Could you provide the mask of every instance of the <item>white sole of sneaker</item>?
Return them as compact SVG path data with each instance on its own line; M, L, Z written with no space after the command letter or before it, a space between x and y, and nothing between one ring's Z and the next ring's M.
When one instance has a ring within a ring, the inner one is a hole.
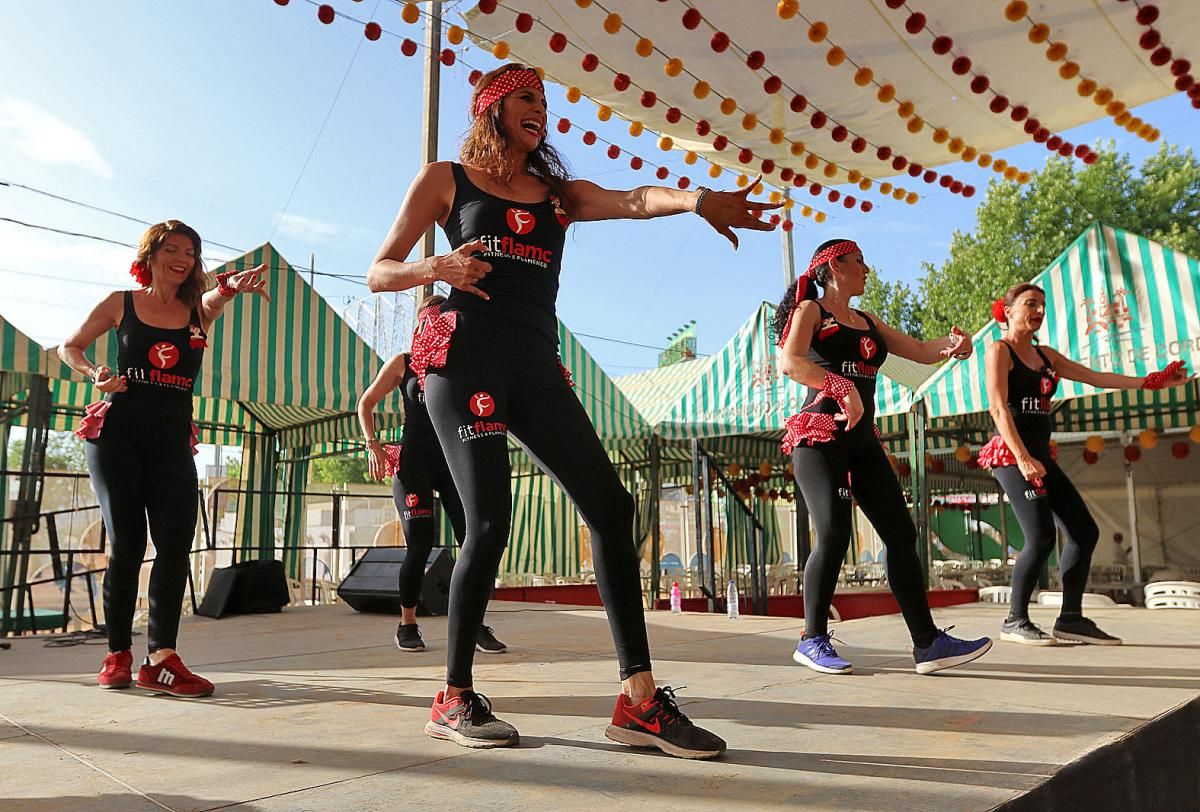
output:
M605 736L612 741L631 746L640 747L656 748L669 755L686 759L701 760L711 759L721 754L724 750L692 750L680 747L651 734L627 729L610 724L605 731Z
M1121 645L1123 641L1120 639L1098 639L1076 634L1054 630L1052 633L1054 637L1059 640L1064 640L1092 645L1113 646Z
M805 666L820 673L835 675L849 674L854 672L852 666L842 670L821 666L808 658L798 650L794 650L791 658L797 663Z
M464 736L452 729L430 721L425 726L424 730L426 734L433 738L452 742L462 746L474 749L481 749L514 746L519 745L519 736L508 739L497 740L493 739L475 739Z
M498 649L487 649L476 643L476 651L481 653L492 654L503 654L508 652L506 647Z
M1057 645L1058 641L1053 637L1041 639L1031 639L1018 634L1002 632L1000 638L1002 641L1016 643L1029 646L1052 646Z
M402 646L394 641L396 649L403 652L419 652L424 651L427 649L423 644L419 647L406 647Z
M934 661L917 664L914 671L919 674L928 674L965 664L979 658L988 652L992 646L990 638L985 645L975 651L966 654Z
M184 694L176 693L160 687L143 685L139 683L137 687L142 690L157 694L180 699L195 699L204 698L210 696L215 692L215 688L204 693L200 694Z
M97 683L98 687L102 689L127 689L132 687L133 683L131 680L130 682L121 684L107 684Z

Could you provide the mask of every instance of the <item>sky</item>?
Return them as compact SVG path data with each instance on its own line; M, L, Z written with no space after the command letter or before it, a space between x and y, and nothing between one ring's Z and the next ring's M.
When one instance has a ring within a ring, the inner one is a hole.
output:
M0 181L28 186L142 220L182 219L201 231L210 265L236 254L211 242L247 250L269 240L293 265L306 266L315 254L317 270L363 278L420 164L422 61L402 56L394 36L368 42L360 25L339 18L331 26L317 22L315 5L299 0L280 7L274 0L112 0L104 3L8 3L0 33ZM776 300L784 288L781 235L744 232L737 252L698 217L686 215L645 222L588 223L571 228L564 259L558 314L612 376L653 367L669 333L694 318L701 354L717 352L763 300ZM0 222L0 315L46 346L57 344L107 291L128 285L131 248ZM917 206L880 204L871 214L840 212L823 225L799 219L793 237L799 263L825 238L853 237L883 280L916 281L923 262L944 261L954 230L971 230L982 193L969 200L932 188ZM135 244L145 226L11 186L0 186L0 217ZM454 158L466 121L469 64L486 70L498 64L488 53L463 45L457 65L443 69L439 158ZM653 182L649 173L615 168L602 149L550 130L576 175L616 189ZM1164 140L1182 147L1200 147L1200 115L1180 93L1133 111L1162 130ZM598 122L588 100L572 106L553 84L548 89L550 110L588 124L602 137L659 161L653 135L631 139L621 121ZM422 26L405 24L394 0L332 0L333 7L420 42ZM1062 133L1076 144L1112 139L1138 163L1156 149L1104 120ZM362 282L318 276L315 287L338 311L369 294ZM1050 153L1033 143L994 153L1024 167L1040 167ZM946 168L982 190L994 173L959 163ZM451 1L446 16L451 23L470 5ZM682 174L692 174L677 154L665 162Z

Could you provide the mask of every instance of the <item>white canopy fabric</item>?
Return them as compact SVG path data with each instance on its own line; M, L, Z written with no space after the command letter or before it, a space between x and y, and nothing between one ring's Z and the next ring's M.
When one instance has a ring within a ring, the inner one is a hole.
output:
M877 182L899 173L892 163L899 155L927 170L963 160L986 161L1003 175L1005 162L991 162L990 153L1032 139L1011 112L1019 104L1051 134L1107 116L1135 132L1140 124L1124 110L1175 93L1180 60L1192 57L1200 70L1200 1L1160 0L1153 25L1138 23L1139 4L1114 0L1059 0L1026 3L1027 15L1011 22L1005 12L1013 3L951 0L912 0L893 10L885 0L794 3L795 15L782 20L777 0L604 0L598 3L563 0L503 0L488 14L477 7L466 13L470 35L486 49L503 41L498 55L542 67L549 79L574 88L620 117L673 140L672 149L696 152L700 159L688 174L693 183L710 182L705 161L751 176L766 159L776 164L765 179L778 187L797 183L785 169L808 176L796 201L837 212L850 194L875 204L896 205L894 196L940 189L940 171L929 182L901 173L900 193ZM587 104L551 111L578 124L557 139L577 138L593 125L597 111ZM1160 39L1172 58L1157 66L1139 42L1143 35ZM861 185L830 202L828 190L806 191L811 182ZM924 27L910 34L905 25L914 13L924 14ZM1030 40L1032 27L1046 25L1049 37L1039 45ZM1158 121L1142 122L1141 137L1156 140ZM825 24L826 38L814 44L808 33L815 23ZM729 47L717 53L711 43L717 31L728 36ZM971 70L959 76L953 68L957 57L970 59ZM933 51L936 38L948 36L951 46L945 55ZM1047 49L1056 42L1066 49L1062 59L1047 59ZM884 102L877 98L883 85L895 88L895 99ZM596 54L599 64L591 72L582 65L586 54ZM716 135L726 136L730 145L721 152L712 147ZM662 154L648 141L642 155L649 160ZM761 53L764 65L752 70L747 55ZM989 83L983 94L970 89L980 75ZM698 82L706 82L711 90L702 100L694 91ZM700 19L690 31L682 19L689 11ZM629 78L626 91L613 86L618 73ZM696 135L699 120L712 127L705 137ZM999 113L989 108L1002 95L1007 106ZM677 76L666 64L673 58L683 63ZM792 108L798 94L808 103L799 113ZM1008 169L1010 180L1034 166ZM881 161L877 148L888 147L893 155ZM779 78L779 90L767 92L772 76ZM746 163L738 159L742 148L753 154Z

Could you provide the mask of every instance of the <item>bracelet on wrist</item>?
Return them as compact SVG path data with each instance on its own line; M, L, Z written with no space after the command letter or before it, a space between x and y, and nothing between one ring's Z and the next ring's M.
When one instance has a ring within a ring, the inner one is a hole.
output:
M228 279L238 273L234 271L227 271L225 272L216 274L217 290L220 295L227 298L231 298L237 295L238 291L228 285Z
M365 443L367 447L378 446L382 445L381 441L376 437L369 438L364 438Z
M707 187L701 186L698 190L698 194L693 209L693 213L700 215L704 199L711 190Z

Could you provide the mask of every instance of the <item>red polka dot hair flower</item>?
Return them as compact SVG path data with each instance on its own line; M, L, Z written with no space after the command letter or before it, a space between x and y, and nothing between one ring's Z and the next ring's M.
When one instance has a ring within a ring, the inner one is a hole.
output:
M1005 313L1005 305L1002 298L998 298L992 303L991 312L994 319L1001 324L1007 324L1007 319Z
M134 261L130 267L130 273L140 287L146 287L150 285L152 278L149 267L139 261Z

